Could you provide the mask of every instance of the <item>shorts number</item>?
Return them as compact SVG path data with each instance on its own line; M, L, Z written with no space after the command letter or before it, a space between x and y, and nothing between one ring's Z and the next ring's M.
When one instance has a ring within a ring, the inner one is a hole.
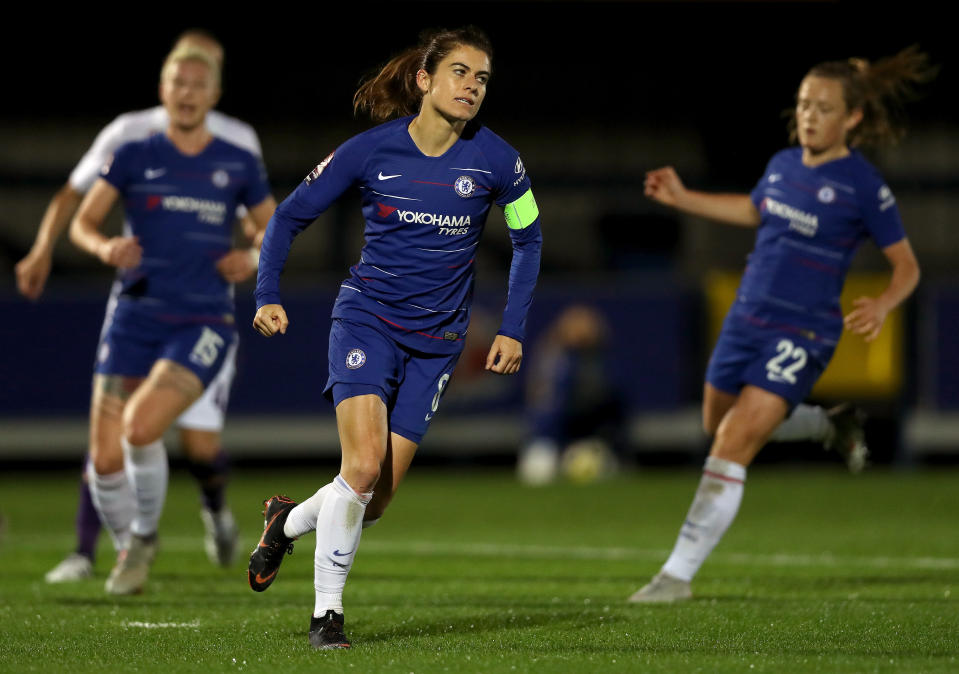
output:
M431 411L426 415L425 420L430 421L432 417L437 411L441 397L450 378L450 374L444 374L440 379L437 384L438 389L432 400Z
M224 338L216 332L208 327L204 327L200 337L195 344L193 349L189 357L191 361L205 367L210 367L216 362L220 349L225 343Z
M792 341L787 339L782 339L776 346L778 354L768 361L766 365L768 379L774 382L792 384L797 382L796 373L806 365L808 357L804 348L794 345ZM785 365L785 361L792 359L791 364Z

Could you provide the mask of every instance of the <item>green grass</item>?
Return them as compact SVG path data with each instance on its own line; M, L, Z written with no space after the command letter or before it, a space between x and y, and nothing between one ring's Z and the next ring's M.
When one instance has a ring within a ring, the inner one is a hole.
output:
M13 473L0 476L0 506L9 523L0 550L0 671L239 671L474 672L959 672L959 502L956 469L920 472L872 471L855 478L835 469L810 470L779 466L751 470L744 502L736 522L694 582L694 601L674 606L635 606L623 601L657 571L671 547L698 480L694 470L647 470L595 485L522 489L507 472L414 470L384 520L365 534L346 592L347 631L355 646L348 652L314 652L305 638L312 604L312 535L301 540L268 593L256 594L245 583L245 556L262 529L258 501L278 490L303 499L332 477L328 470L238 472L229 497L243 529L243 557L233 570L214 569L203 555L196 496L189 477L175 471L161 528L161 551L145 595L117 599L104 594L102 584L113 557L104 535L95 580L66 586L46 586L42 575L71 549L76 474Z

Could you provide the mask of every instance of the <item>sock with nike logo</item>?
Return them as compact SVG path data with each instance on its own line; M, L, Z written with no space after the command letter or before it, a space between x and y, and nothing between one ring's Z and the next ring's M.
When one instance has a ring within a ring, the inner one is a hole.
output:
M343 614L342 593L361 537L363 517L366 508L374 493L357 494L348 484L341 475L337 475L323 498L316 523L316 547L314 559L315 617L321 617L330 609Z

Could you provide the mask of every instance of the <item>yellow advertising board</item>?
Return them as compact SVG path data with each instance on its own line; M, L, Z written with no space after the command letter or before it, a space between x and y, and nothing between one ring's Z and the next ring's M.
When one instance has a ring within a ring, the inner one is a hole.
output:
M860 336L844 331L831 362L813 390L812 396L822 398L887 398L897 395L902 384L904 351L902 308L894 311L887 317L880 335L869 344ZM734 300L741 274L723 271L709 271L704 278L704 292L707 306L710 350L716 342L725 316ZM889 280L889 273L850 273L847 277L841 299L841 304L844 315L852 309L854 299L861 296L876 296L884 290Z

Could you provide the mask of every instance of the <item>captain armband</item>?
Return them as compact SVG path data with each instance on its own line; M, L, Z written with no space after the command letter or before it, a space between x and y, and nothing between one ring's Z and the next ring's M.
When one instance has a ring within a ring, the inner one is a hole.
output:
M511 229L517 230L526 228L538 218L539 214L539 210L530 188L523 195L514 201L504 206L504 213L507 225Z

